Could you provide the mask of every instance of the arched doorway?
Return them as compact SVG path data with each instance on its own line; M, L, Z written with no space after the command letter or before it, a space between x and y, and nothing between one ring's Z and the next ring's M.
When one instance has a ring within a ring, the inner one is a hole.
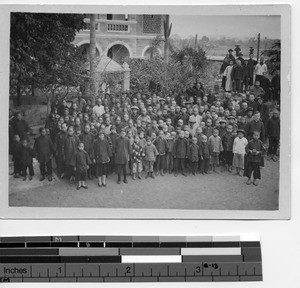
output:
M121 44L116 44L109 48L109 49L107 53L107 56L112 59L118 63L122 65L125 62L127 62L127 60L130 56L129 50L123 45Z
M153 47L154 48L148 47L144 53L143 54L144 58L148 59L161 55L160 51L157 48Z

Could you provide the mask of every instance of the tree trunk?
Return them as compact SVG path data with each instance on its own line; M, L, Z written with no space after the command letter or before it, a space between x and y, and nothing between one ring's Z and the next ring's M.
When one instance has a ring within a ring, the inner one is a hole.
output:
M165 29L164 34L165 34L164 49L164 59L166 63L168 63L169 53L168 54L169 34L168 36L169 28L169 15L166 15L166 24L164 28Z
M96 91L97 93L96 84L96 38L95 23L96 15L94 14L90 14L90 61L90 74L91 78L90 89L91 95L90 95L92 103L92 105L95 105Z

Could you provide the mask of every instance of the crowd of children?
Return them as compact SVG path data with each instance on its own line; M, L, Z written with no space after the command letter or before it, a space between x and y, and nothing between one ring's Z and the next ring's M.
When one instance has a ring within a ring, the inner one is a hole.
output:
M95 106L90 100L84 100L81 95L71 101L56 99L53 104L45 126L40 129L40 135L36 138L32 150L28 144L28 139L15 130L13 142L10 149L14 163L14 174L16 178L22 176L26 181L28 168L30 181L34 175L32 160L35 156L40 165L41 181L46 177L52 182L52 163L55 158L57 175L72 182L77 181L77 189L88 188L86 184L87 179L98 178L98 187L107 187L106 177L115 171L117 175L117 183L121 183L122 175L124 183L128 183L127 176L131 175L133 180L142 179L142 171L146 172L145 178L154 178L159 175L163 176L168 172L177 176L179 172L186 177L188 173L192 175L224 172L225 170L248 178L247 184L259 185L257 180L261 178L260 167L264 165L264 155L268 154L268 160L277 161L278 149L280 137L280 121L278 107L274 108L257 95L250 92L241 93L221 91L210 89L206 91L199 80L184 89L167 93L151 93L142 89L117 95L106 93L98 95ZM18 116L12 126L18 128L18 122L23 120Z

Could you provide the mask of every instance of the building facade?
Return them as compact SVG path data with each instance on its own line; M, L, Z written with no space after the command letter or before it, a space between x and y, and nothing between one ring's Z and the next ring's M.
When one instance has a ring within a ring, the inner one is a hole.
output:
M120 64L126 63L126 58L149 58L151 53L150 54L151 41L158 36L163 36L165 15L142 15L120 14L97 14L95 27L96 31L96 49L97 56L105 55L109 57ZM90 20L87 14L84 21L86 27L77 34L73 44L84 47L88 56L90 37ZM162 51L159 48L154 52L162 55Z

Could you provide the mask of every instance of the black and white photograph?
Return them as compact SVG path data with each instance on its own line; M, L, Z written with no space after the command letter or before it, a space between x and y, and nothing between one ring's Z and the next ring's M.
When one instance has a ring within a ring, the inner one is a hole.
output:
M39 208L38 213L31 212L34 217L57 216L67 208L74 208L66 217L77 217L82 212L93 211L93 217L142 217L147 213L146 218L288 218L290 211L290 101L288 76L290 67L290 55L289 7L285 5L230 7L212 6L151 8L135 6L99 6L92 9L83 6L45 9L22 6L19 10L14 7L9 14L8 60L9 64L7 71L8 105L1 108L8 111L7 140L8 178L7 209L34 209Z

